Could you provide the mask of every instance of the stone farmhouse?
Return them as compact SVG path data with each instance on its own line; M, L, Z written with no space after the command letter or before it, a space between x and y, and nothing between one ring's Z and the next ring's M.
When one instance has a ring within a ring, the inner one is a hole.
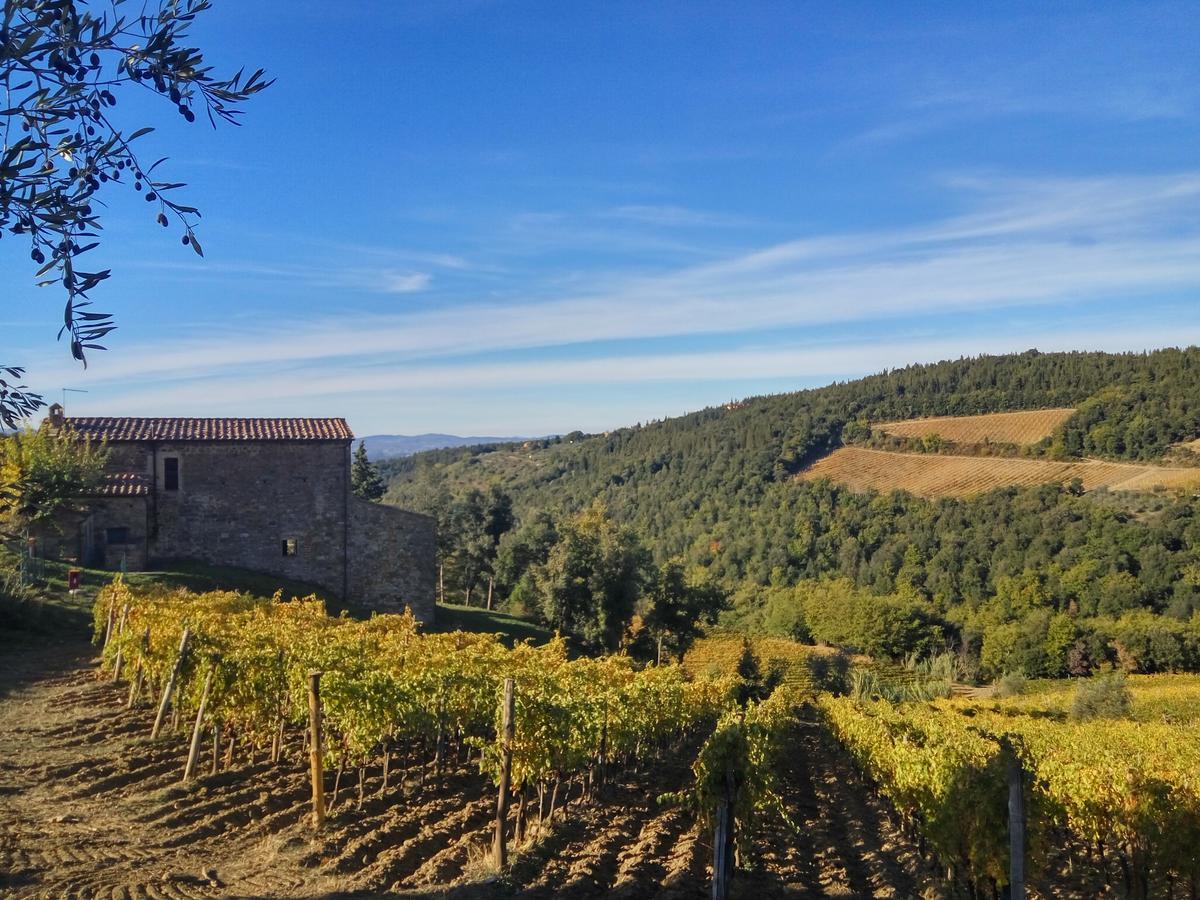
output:
M185 559L235 566L315 584L347 602L386 611L402 611L407 605L421 621L433 621L436 559L435 521L429 517L361 499L351 492L351 447L354 437L343 418L283 418L261 419L192 418L64 417L61 405L54 404L44 425L107 444L109 458L104 482L82 516L61 537L60 553L101 568L139 570L154 562Z

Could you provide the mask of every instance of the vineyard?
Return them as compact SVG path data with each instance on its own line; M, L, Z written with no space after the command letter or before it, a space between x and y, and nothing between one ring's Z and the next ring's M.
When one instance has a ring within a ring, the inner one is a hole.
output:
M1135 701L1131 714L1134 720L1140 722L1184 725L1200 723L1200 675L1190 674L1130 675L1127 679ZM1060 719L1070 712L1075 684L1071 681L1045 680L1032 682L1023 694L1001 699L989 699L988 708L1007 714L1049 715ZM970 711L976 704L958 700L954 705Z
M430 885L466 884L480 897L507 893L681 897L708 896L715 869L728 881L739 858L739 879L769 892L791 883L815 892L909 896L932 878L918 855L829 738L800 715L793 692L777 691L765 702L736 703L735 677L692 677L680 666L637 668L624 656L569 659L561 642L506 649L494 635L422 634L409 616L381 616L365 621L328 617L318 600L262 600L239 594L130 589L119 582L101 592L94 607L102 677L66 679L48 706L70 721L45 730L52 761L33 761L51 818L40 839L75 825L58 813L92 803L79 825L133 806L118 826L99 829L119 845L99 853L28 848L34 828L26 812L0 828L0 865L42 894L164 896L278 893L419 891ZM497 834L502 832L510 854L502 870L494 856ZM825 809L848 786L852 801L832 817ZM169 864L162 872L144 870L152 849ZM730 853L714 854L714 833L727 836ZM878 848L869 859L859 858L858 845ZM507 680L514 685L512 707L505 704Z
M1200 871L1193 849L1200 840L1200 677L1134 677L1134 720L1068 722L1071 687L1041 682L1012 699L890 704L835 695L851 661L837 650L725 634L700 640L681 666L636 667L626 656L570 659L562 643L507 648L491 634L423 634L409 616L378 616L366 621L329 617L319 601L129 588L119 582L101 592L94 607L102 676L67 670L24 696L21 673L4 672L17 697L0 700L0 741L16 796L0 796L0 887L18 895L165 897L417 891L454 884L461 897L544 896L704 897L734 879L746 895L909 897L920 894L990 896L1008 882L1011 772L1020 771L1031 897L1195 896ZM747 684L747 650L757 672ZM32 707L48 718L29 725Z
M722 713L731 686L715 679L688 680L676 666L635 669L626 656L568 659L561 639L540 647L524 644L508 650L494 636L467 633L423 634L410 614L377 616L365 621L329 617L321 600L277 601L221 592L197 595L175 590L137 596L119 581L99 595L96 606L96 631L104 637L102 663L116 681L124 671L130 678L129 704L136 703L144 685L156 685L161 696L154 730L161 728L166 710L196 712L195 737L209 731L250 753L268 753L275 761L285 754L289 728L313 727L313 694L319 689L320 725L329 735L317 764L360 771L379 756L386 772L393 754L427 754L432 774L437 778L450 755L479 759L480 768L500 780L500 689L507 678L522 685L515 701L515 737L504 742L505 768L523 804L532 792L548 796L551 813L559 790L588 789L609 765L632 765L660 755Z
M1200 486L1200 469L1189 467L1171 467L1088 460L1061 462L1037 459L963 456L890 452L857 447L842 447L817 461L798 476L802 480L830 479L859 492L903 490L919 496L970 496L999 488L1068 483L1079 478L1084 490L1147 491L1158 489L1185 489Z
M747 647L759 667L765 684L771 687L782 685L795 696L814 696L820 691L837 689L845 676L851 661L840 651L833 648L804 645L782 638L760 637L750 639L734 634L719 634L697 640L683 658L683 668L696 677L734 677Z
M982 444L989 443L1027 445L1034 444L1052 435L1057 428L1074 414L1074 408L1050 409L962 416L930 417L874 424L873 429L898 437L921 438L936 435L947 441L959 444Z
M1055 896L1070 888L1088 897L1119 891L1129 897L1195 897L1200 886L1200 791L1200 737L1195 726L1200 717L1200 680L1192 676L1149 676L1131 679L1136 720L1067 721L1070 689L1058 683L1024 696L986 702L958 699L897 707L883 702L865 703L824 695L817 702L824 720L907 822L920 824L920 835L959 879L975 887L1004 881L1009 863L1006 822L1014 769L1022 773L1028 860L1040 893Z

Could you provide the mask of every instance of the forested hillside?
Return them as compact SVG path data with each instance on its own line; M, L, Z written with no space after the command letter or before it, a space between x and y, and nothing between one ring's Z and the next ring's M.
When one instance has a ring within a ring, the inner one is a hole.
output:
M817 578L839 577L876 595L901 595L921 603L961 640L970 635L974 613L1028 573L1045 597L1034 605L1114 618L1134 609L1169 614L1177 622L1192 616L1200 577L1200 504L1187 494L1137 500L1101 491L1078 496L1078 486L1008 489L968 499L921 500L908 495L855 494L822 481L807 483L793 478L803 467L878 423L919 417L1074 407L1077 411L1025 453L1059 459L1088 456L1130 460L1178 459L1193 453L1174 446L1200 436L1200 348L1143 354L1036 353L920 365L818 389L747 400L673 419L591 436L576 433L556 440L439 451L385 464L389 501L435 513L472 488L498 488L510 496L518 522L542 512L559 517L601 499L614 520L637 531L660 562L674 558L706 571L739 594L746 622L763 618L767 595L752 586L786 586ZM992 614L995 622L1025 618L1011 611Z

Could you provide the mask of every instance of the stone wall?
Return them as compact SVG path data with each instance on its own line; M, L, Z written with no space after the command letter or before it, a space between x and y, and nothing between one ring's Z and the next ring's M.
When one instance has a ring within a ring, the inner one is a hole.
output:
M146 551L149 519L148 512L148 497L138 496L134 497L114 497L99 499L92 502L91 511L91 522L85 523L84 540L85 544L90 541L90 547L85 547L85 562L89 565L97 565L110 570L121 570L123 559L127 570L136 571L147 567ZM126 535L126 544L109 543L110 530L124 528Z
M74 559L78 562L83 551L81 544L81 525L87 518L87 512L69 511L60 511L49 520L44 520L30 527L28 536L33 539L34 555L40 558L62 560Z
M89 501L85 511L65 510L56 515L52 521L42 523L32 528L30 534L35 540L35 555L44 558L74 561L83 566L119 570L124 562L128 571L146 569L147 497L135 496L98 498ZM126 544L109 543L110 529L125 529Z
M196 441L172 443L110 443L109 469L142 472L154 485L148 506L150 558L162 560L191 559L249 569L317 585L340 597L347 589L346 548L350 452L348 441ZM178 490L166 490L167 459L178 459ZM285 554L285 546L294 547L294 555Z
M346 593L346 528L349 463L349 446L340 442L189 442L159 445L153 459L155 488L151 505L151 555L159 559L189 558L252 569L316 584L341 596ZM179 490L165 490L165 463L170 458L178 458ZM285 542L294 542L294 556L284 553Z
M436 524L432 518L390 506L369 502L351 495L349 523L350 574L349 599L356 604L398 613L408 606L419 621L433 623L435 610Z
M435 522L428 517L359 499L350 492L350 443L341 441L194 441L173 443L111 442L108 469L146 474L153 488L145 503L145 528L130 527L131 535L148 533L148 553L151 560L189 559L239 567L315 584L354 605L401 612L408 605L421 621L432 622L434 613L436 554ZM97 505L96 528L133 523L133 503L124 515L114 515L123 504L109 501ZM178 459L178 490L166 491L166 459Z

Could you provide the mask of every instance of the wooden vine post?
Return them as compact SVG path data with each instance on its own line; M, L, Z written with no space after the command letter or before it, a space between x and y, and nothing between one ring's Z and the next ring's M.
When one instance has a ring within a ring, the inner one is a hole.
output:
M110 600L107 608L106 625L104 636L102 644L102 649L106 649L112 636L112 631L114 623L115 609L115 598Z
M276 723L270 754L270 761L273 765L279 763L282 750L282 744L284 724L283 708L285 685L284 660L284 651L280 648L277 657L278 686L276 696Z
M504 683L501 732L501 767L497 800L493 849L493 855L496 866L502 870L507 864L506 822L509 809L509 795L511 787L512 747L515 734L515 716L514 679L508 676Z
M214 724L210 774L215 775L220 771L220 750L222 725L219 719Z
M142 638L139 656L135 669L134 677L132 678L126 707L132 709L140 696L144 679L144 659L149 654L150 644L150 629L148 625Z
M715 828L713 847L713 865L712 900L728 900L734 871L735 837L735 818L736 784L732 759L727 759L724 780L724 793L716 809Z
M114 663L111 679L112 683L117 683L120 679L124 661L123 646L119 646ZM122 608L116 630L116 636L119 640L124 631L129 611L129 604L125 603Z
M324 825L326 809L324 795L323 752L321 725L321 709L319 692L321 671L310 671L308 697L310 730L310 756L312 789L313 821L314 829L319 829Z
M1003 745L1007 758L1007 768L1009 793L1008 800L1010 867L1009 877L1010 885L1009 896L1011 900L1026 900L1025 871L1025 844L1026 816L1024 792L1024 773L1020 759L1011 743L1006 740Z
M185 627L182 634L179 650L175 663L164 686L158 710L151 734L152 740L157 738L164 722L176 684L185 662L191 635L189 628Z
M220 655L214 655L205 679L195 721L189 752L183 776L183 782L188 782L194 777L200 750L203 725L214 677L220 661Z

